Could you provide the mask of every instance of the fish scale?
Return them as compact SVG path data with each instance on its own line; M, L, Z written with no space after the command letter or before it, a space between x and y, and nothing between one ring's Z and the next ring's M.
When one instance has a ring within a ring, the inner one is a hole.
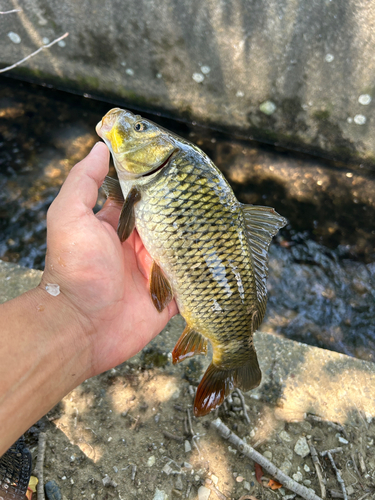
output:
M240 364L248 355L251 315L246 306L256 298L255 282L251 267L250 252L246 245L240 245L238 241L230 240L231 234L242 230L243 219L237 202L229 187L225 186L227 194L225 209L221 204L221 210L213 210L221 202L216 189L223 190L223 182L210 171L207 177L202 177L202 170L178 157L159 177L142 188L143 200L136 207L136 227L146 247L154 256L171 281L182 316L187 311L193 327L206 335L212 343L216 345L218 334L222 343L226 344L235 338L238 354L230 361L233 366ZM179 196L189 193L191 196L185 198L195 202L186 210L181 206L170 211L166 200L173 200L173 189L179 190ZM238 271L248 270L243 274L242 285L247 292L245 298L241 299L238 289L238 282L230 266L234 262L242 264ZM163 215L162 221L153 232L149 230L149 222L159 215ZM186 173L180 185L176 184L176 172ZM206 260L215 251L215 257L211 269L207 264ZM185 219L181 235L178 217L181 215ZM198 273L186 271L196 264L200 264ZM186 244L194 243L199 239L195 249L185 248ZM202 203L200 191L205 184L204 191L206 200ZM166 247L173 249L174 259L165 251ZM236 218L233 218L233 207L237 204ZM210 327L212 323L216 326L213 332ZM219 307L214 309L214 299ZM233 323L233 316L237 316L237 321ZM177 228L172 224L176 222ZM215 245L217 239L219 244Z
M247 391L260 384L261 375L253 343L253 333L259 326L265 314L266 301L267 253L272 237L287 222L270 207L256 207L239 203L228 183L214 164L198 147L153 123L127 111L116 108L108 113L97 126L98 133L110 148L121 187L113 180L105 180L104 187L107 195L117 202L123 198L118 230L121 241L125 241L135 226L145 247L153 259L150 278L150 297L159 312L174 298L187 324L172 353L174 364L194 355L207 353L207 340L211 342L213 349L213 359L198 387L194 404L195 416L204 415L218 406L235 387Z

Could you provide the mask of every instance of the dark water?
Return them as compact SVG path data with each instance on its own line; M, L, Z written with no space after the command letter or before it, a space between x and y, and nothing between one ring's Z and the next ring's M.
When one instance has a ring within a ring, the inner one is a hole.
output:
M241 202L272 206L289 220L289 226L281 231L270 251L269 306L262 330L366 359L375 361L375 174L358 164L351 167L324 162L316 158L297 156L290 152L263 147L259 144L244 142L192 124L181 123L141 113L198 144L224 172ZM45 216L47 210L72 166L86 155L97 140L95 125L113 105L66 93L2 78L0 82L0 259L36 268L43 269L45 249Z

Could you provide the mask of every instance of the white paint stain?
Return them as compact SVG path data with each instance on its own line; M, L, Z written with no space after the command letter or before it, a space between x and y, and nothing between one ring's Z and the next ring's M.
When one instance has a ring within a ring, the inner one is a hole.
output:
M363 94L359 96L358 101L359 103L363 105L369 105L372 99L370 95L368 94Z
M60 40L58 43L58 47L59 46L63 48L66 46L66 42L64 40Z
M194 73L193 73L192 77L195 82L199 83L203 82L205 77L204 76L203 74L196 72Z
M9 32L7 36L8 36L13 43L18 44L21 42L21 38L17 33L10 31L12 32Z
M244 97L244 92L243 92L240 90L239 89L236 93L236 97Z
M262 112L267 115L271 115L275 112L276 108L275 102L274 104L273 102L267 100L260 104L259 108L261 112Z
M366 123L366 118L365 116L361 114L356 114L354 118L354 122L359 125L362 125Z
M125 71L129 76L133 76L134 74L134 70L130 68L129 68Z
M329 53L327 55L326 53L325 60L326 62L331 63L334 59L334 55Z
M210 73L211 69L209 66L205 65L204 66L200 66L202 67L200 68L202 73L205 75L208 75L206 74Z

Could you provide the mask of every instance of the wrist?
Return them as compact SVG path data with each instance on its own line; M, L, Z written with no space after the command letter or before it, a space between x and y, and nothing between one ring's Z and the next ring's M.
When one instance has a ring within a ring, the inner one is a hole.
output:
M0 346L0 358L2 362L0 368L0 455L24 432L63 398L70 391L90 376L91 352L88 340L88 326L62 293L55 297L48 294L42 281L41 285L30 291L1 305L2 333L2 342Z

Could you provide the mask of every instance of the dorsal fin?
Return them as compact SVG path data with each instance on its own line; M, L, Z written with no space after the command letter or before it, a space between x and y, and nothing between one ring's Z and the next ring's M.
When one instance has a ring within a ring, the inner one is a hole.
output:
M119 181L115 179L108 176L106 176L101 187L102 187L107 198L111 199L122 207L125 201L121 188Z
M268 250L273 236L277 234L278 230L287 224L287 220L270 207L247 205L242 204L242 208L244 216L247 238L250 246L253 260L258 302L259 302L259 313L255 319L254 329L257 329L262 321L265 313L267 298L267 294L266 285L268 273Z

